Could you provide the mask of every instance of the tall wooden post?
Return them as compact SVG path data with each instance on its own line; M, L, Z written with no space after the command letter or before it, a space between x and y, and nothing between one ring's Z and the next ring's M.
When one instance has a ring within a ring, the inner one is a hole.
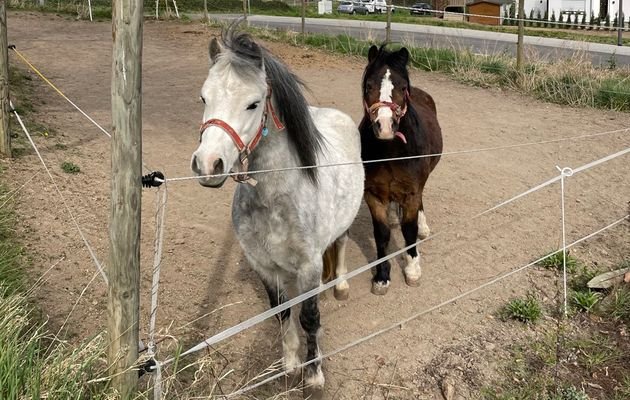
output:
M387 44L391 43L391 24L392 4L392 0L388 0L387 2L387 6L386 27L386 42Z
M6 0L0 0L0 154L7 157L11 157L11 142L9 124L9 107L9 84L8 61L8 42L7 35Z
M245 22L247 22L248 11L247 8L247 0L243 0L242 2L243 12Z
M204 0L204 22L209 22L209 17L208 13L207 0Z
M139 274L140 260L141 184L142 123L141 118L142 103L141 98L143 14L143 0L114 0L112 10L113 47L112 68L112 114L113 132L111 144L112 181L109 238L110 248L108 270L109 283L108 316L108 329L109 339L108 358L113 386L119 393L121 399L131 398L137 387L138 371L134 368L138 357Z
M619 46L623 46L623 31L625 15L623 13L623 0L618 0L618 13L617 22L618 20L617 45Z
M302 0L301 17L301 29L302 39L304 42L305 38L305 20L306 14L307 0Z
M524 4L524 0L518 0L518 28L517 51L517 69L521 70L523 66L523 62L524 32L524 21L525 17Z

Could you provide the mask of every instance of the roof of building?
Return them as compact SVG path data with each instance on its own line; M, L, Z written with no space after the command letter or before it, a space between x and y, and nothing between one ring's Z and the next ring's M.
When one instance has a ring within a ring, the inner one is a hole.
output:
M480 3L487 3L499 5L503 5L510 4L514 2L514 0L467 0L466 3L468 6Z

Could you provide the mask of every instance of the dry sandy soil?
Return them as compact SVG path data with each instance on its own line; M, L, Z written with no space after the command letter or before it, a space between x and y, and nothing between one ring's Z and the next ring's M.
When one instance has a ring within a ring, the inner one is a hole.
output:
M470 217L557 174L556 165L575 167L628 147L630 138L628 131L589 139L443 157L427 186L425 204L429 225L438 236L422 245L423 277L420 287L407 287L396 265L389 293L384 298L371 295L369 273L351 280L351 300L339 303L328 293L321 300L323 352L329 351L468 290L558 247L561 238L559 185L553 185L471 222ZM521 273L324 361L328 399L386 398L393 399L440 398L439 383L446 378L456 380L461 399L472 397L483 384L500 375L501 351L525 329L496 320L496 312L510 298L541 287L548 296L555 297L555 277L548 272L537 270ZM230 211L234 182L214 191L190 181L170 184L158 321L162 333L172 335L185 348L268 308L263 288L247 264L231 228ZM5 173L14 188L34 178L21 189L19 206L20 233L31 257L33 280L56 263L36 297L55 329L67 319L66 331L74 341L102 331L106 322L106 290L89 257L59 198L32 151L12 161L4 161ZM207 43L218 32L193 23L149 22L145 23L143 115L145 163L171 177L190 176L189 159L197 144L197 130L203 110L197 96L207 73ZM438 73L412 72L412 82L435 96L447 151L473 149L602 132L630 126L630 115L590 109L576 109L544 103L510 92L464 86ZM107 259L110 168L109 140L32 73L38 124L51 128L51 135L32 132L67 202L102 261ZM110 117L111 27L109 22L84 22L48 15L9 13L9 38L23 53L84 110L109 129ZM630 196L628 155L569 178L567 185L567 240L575 240L625 215ZM340 108L358 121L361 116L360 78L366 60L331 55L320 51L271 42L264 44L309 84L312 104ZM269 320L217 346L233 373L222 382L225 393L257 375L280 356L276 320ZM575 249L573 255L609 266L630 252L629 224L623 224ZM155 191L143 190L142 294L141 335L146 337L153 251ZM352 229L347 261L351 270L375 258L369 214L363 206ZM251 396L263 398L285 391L288 383L283 379L254 391ZM81 174L65 175L59 166L66 160L81 166ZM165 358L172 347L171 339L164 341L159 358ZM177 388L177 398L186 398L186 382ZM400 234L395 234L392 249L403 245ZM195 391L210 394L210 386Z

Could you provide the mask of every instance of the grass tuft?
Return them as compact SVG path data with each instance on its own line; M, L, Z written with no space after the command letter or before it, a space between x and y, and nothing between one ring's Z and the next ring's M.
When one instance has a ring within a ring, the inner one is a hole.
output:
M538 262L538 265L542 267L547 269L562 270L564 262L564 254L560 251ZM566 263L567 272L572 273L576 272L578 265L578 261L574 258L567 252Z
M504 319L511 319L520 321L526 323L533 323L539 320L542 315L542 309L539 302L532 296L523 299L519 298L510 300L506 306L502 309L501 314Z
M579 311L586 312L590 312L601 299L601 295L599 293L588 290L581 291L575 291L572 296L572 300L573 304Z
M72 174L76 174L80 172L81 170L79 166L71 162L63 162L61 166L61 168L65 173Z

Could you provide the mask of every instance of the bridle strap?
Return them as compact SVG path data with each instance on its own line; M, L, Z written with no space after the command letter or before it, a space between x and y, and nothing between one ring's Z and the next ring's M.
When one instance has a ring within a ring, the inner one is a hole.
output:
M205 130L212 126L216 126L220 128L229 135L239 152L239 160L241 164L243 173L232 177L238 182L242 182L250 178L247 174L248 166L248 159L250 154L259 143L263 136L266 136L266 125L268 113L270 112L275 126L279 130L286 129L280 120L273 107L271 100L271 87L269 84L267 96L265 102L265 107L260 125L254 137L246 146L238 133L226 122L220 119L213 118L208 120L201 125L200 130L200 140Z
M364 99L364 106L370 120L375 121L377 112L381 107L386 107L391 109L394 115L394 119L398 122L403 118L407 111L408 103L410 100L410 96L408 90L405 90L404 95L405 102L402 107L395 102L381 101L374 103L369 107Z

